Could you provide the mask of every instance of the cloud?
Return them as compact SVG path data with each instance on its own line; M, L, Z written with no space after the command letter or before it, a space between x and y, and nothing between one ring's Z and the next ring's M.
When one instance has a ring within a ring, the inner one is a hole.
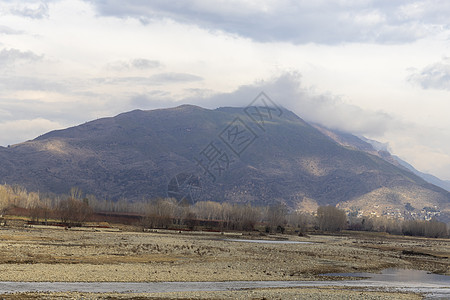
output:
M140 59L135 59L131 62L131 66L134 68L143 70L144 69L149 69L156 68L161 66L160 62L154 60Z
M0 75L0 87L2 91L41 91L64 92L68 92L66 85L58 82L48 80L41 78L26 76L7 76L1 77ZM1 60L0 65L1 67Z
M57 122L56 122L42 118L35 118L37 119L25 120L17 120L4 122L0 123L0 134L3 138L2 139L2 143L6 145L15 143L19 140L24 141L28 140L33 139L45 132L59 128L62 128L63 126Z
M40 3L35 3L31 4L29 3L17 5L11 8L9 11L11 14L28 18L35 19L41 19L48 18L49 14L49 10L48 5L46 2L38 2Z
M129 100L130 107L134 108L145 109L166 108L172 106L177 106L176 102L170 98L171 94L169 92L161 90L155 90L145 94L139 94L131 97L130 102Z
M203 80L203 78L199 76L191 74L185 73L178 73L171 72L167 73L164 73L156 74L150 77L150 80L155 82L164 83L171 83L186 82L199 81Z
M23 31L13 29L7 26L1 25L0 26L0 34L13 35L23 34Z
M438 128L430 126L425 126L412 123L402 128L391 127L384 137L389 143L395 154L401 157L420 171L432 174L443 179L450 179L450 145L448 142L450 139L450 133L447 128Z
M263 90L275 103L292 111L305 120L312 123L316 123L329 128L377 140L386 144L393 153L401 157L423 171L427 171L443 178L450 178L449 170L450 166L450 134L447 130L403 120L398 117L382 111L372 111L346 102L339 97L329 94L320 94L302 84L301 74L295 73L286 73L268 80L264 80L240 87L233 92L208 96L202 98L194 97L183 99L183 103L196 104L203 107L212 108L228 106L246 107Z
M412 74L410 74L407 80L412 83L420 86L424 89L429 89L450 90L450 57L442 58L442 61L431 64L427 66L421 70L414 70Z
M11 112L10 112L6 110L0 109L0 119L1 119L5 120L4 119L12 117L12 116Z
M135 59L128 61L116 61L112 63L108 64L107 68L110 69L118 71L139 70L145 70L158 68L162 66L162 65L159 61L155 60L150 60L142 58L137 58L139 59Z
M35 120L42 118L55 121L58 126L63 123L73 125L86 121L99 116L108 116L135 108L150 109L176 106L182 103L194 104L208 108L227 106L246 107L262 90L278 104L293 111L307 121L318 123L330 128L362 135L381 136L392 127L402 128L401 124L391 116L385 113L365 110L357 106L346 103L338 97L326 94L318 94L308 87L303 86L300 73L285 73L280 76L239 87L234 92L214 94L209 90L194 90L189 92L192 96L176 102L169 91L162 89L151 90L145 93L138 93L130 95L122 94L105 98L96 96L82 97L83 101L73 102L49 102L45 99L41 100L12 100L0 99L4 112L0 111L3 121L11 121L1 128L12 128L13 119L28 120ZM180 82L192 80L201 80L198 76L182 73L161 73L153 76L138 78L133 77L103 80L101 84L150 84ZM21 77L22 78L0 78L0 89L26 89L31 90L65 92L66 86L53 82ZM23 140L23 135L17 135L14 131L10 132L5 129L0 131L2 138L2 144ZM47 128L42 126L30 134L34 136L44 133Z
M181 23L195 25L206 29L223 31L249 38L262 42L271 42L280 41L298 44L312 43L335 44L350 42L391 43L408 43L424 37L431 32L440 32L444 27L448 29L449 25L450 4L445 0L425 1L377 1L373 0L359 1L299 1L295 0L239 1L222 1L196 0L180 0L174 1L156 0L152 1L132 0L125 2L118 0L109 0L97 1L88 0L96 9L98 14L102 16L111 16L121 18L135 18L145 24L149 24L156 20L171 19Z
M174 73L170 72L168 73L161 73L146 77L119 77L103 78L99 78L95 79L96 82L102 84L124 84L147 85L158 85L179 83L186 82L191 82L200 81L204 79L199 76L191 74L185 73Z
M263 80L250 85L241 86L235 92L224 94L218 94L202 98L192 97L182 101L186 103L193 103L205 107L213 108L223 106L229 106L246 107L262 90L277 104L291 110L307 121L320 124L329 128L362 135L379 136L384 134L389 127L394 125L400 126L394 118L385 112L366 110L358 106L346 103L338 97L328 94L318 94L313 90L302 85L300 73L292 72L267 80Z
M2 49L0 52L0 67L2 67L15 64L16 63L23 63L34 62L42 60L43 56L38 55L33 52L29 51L23 52L17 49Z

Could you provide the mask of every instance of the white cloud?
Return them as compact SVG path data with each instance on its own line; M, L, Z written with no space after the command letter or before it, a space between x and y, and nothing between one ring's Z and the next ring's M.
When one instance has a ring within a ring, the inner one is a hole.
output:
M143 58L136 58L138 59L133 59L129 61L116 61L108 64L106 68L118 71L140 70L145 70L158 68L162 66L161 62L160 62L156 60L151 60Z
M0 34L10 35L23 34L23 31L17 30L14 29L7 26L1 25L0 26Z
M45 132L56 129L63 128L63 126L59 123L42 118L35 118L37 119L25 120L17 120L5 122L0 123L0 136L4 137L1 142L5 144L15 144L19 140L24 141L28 140L33 139Z
M12 115L9 111L1 109L0 110L0 118L4 120L4 119L12 117Z
M49 11L48 4L45 2L33 3L25 2L27 3L19 3L21 4L16 3L15 5L10 8L9 13L13 14L14 15L25 17L33 19L40 19L47 18L49 15Z
M42 119L68 126L138 108L147 109L176 106L182 101L213 108L219 106L246 106L262 89L282 105L294 111L307 120L389 142L395 153L423 167L427 165L450 178L439 164L449 152L450 109L448 81L448 50L450 2L442 0L419 1L357 0L315 1L298 0L226 1L187 0L179 1L108 0L96 1L62 0L54 1L8 0L0 2L0 123ZM8 131L1 131L0 144L20 142L28 138ZM409 66L416 66L418 70L407 72ZM423 88L411 88L411 82ZM44 133L48 127L42 126L40 134Z
M410 123L408 126L403 126L400 128L391 127L382 138L388 142L392 150L420 171L432 174L443 179L450 179L450 144L446 141L450 141L450 132L447 130L429 126L429 127L418 126Z
M329 128L357 134L364 134L374 136L379 136L384 134L387 129L395 123L394 118L385 112L365 110L358 106L346 103L338 97L330 94L320 94L302 84L300 74L296 72L291 72L271 79L260 81L250 85L241 86L235 91L231 93L211 95L201 99L194 97L183 100L183 102L190 103L196 103L201 106L213 108L223 106L232 106L245 107L262 91L266 92L275 102L284 107L293 111L307 121L321 124Z
M169 18L181 23L197 25L208 29L224 31L264 42L286 41L298 44L311 43L335 44L349 42L390 43L400 43L411 42L424 37L428 32L439 32L442 26L448 27L449 22L447 17L450 11L450 7L446 1L405 1L296 1L292 0L274 1L270 0L257 2L247 1L225 1L215 2L202 0L154 1L131 0L126 2L115 0L105 0L103 1L88 1L97 8L99 15L123 18L135 18L146 24L153 22L159 19Z
M28 76L10 76L12 77L4 76L0 76L0 88L2 91L0 93L7 91L57 91L61 92L63 91L67 91L66 87L62 84L58 82L55 82L44 79Z
M429 65L420 70L414 70L412 74L408 78L409 81L420 86L425 89L437 89L450 90L450 58L447 57L438 62Z
M186 99L184 103L195 103L202 106L212 108L223 106L246 106L263 90L274 102L291 110L307 121L317 123L332 129L372 138L389 145L390 151L412 163L419 170L435 174L444 178L450 179L450 131L432 126L423 126L411 120L405 120L387 112L365 109L357 105L347 103L340 98L330 94L319 94L313 89L302 85L300 73L286 73L282 76L239 87L235 92L209 96L199 99L194 97Z
M35 62L40 60L44 57L34 53L31 51L26 51L24 52L17 49L2 49L0 52L0 67L2 67L10 65L17 63L24 63Z
M147 85L175 84L174 83L190 82L201 81L203 78L199 76L191 74L183 73L170 73L160 73L156 74L146 77L121 77L101 78L94 79L97 83L114 85L119 84Z
M171 72L167 73L162 73L156 74L152 76L149 78L151 82L162 83L171 83L184 82L199 81L203 80L203 78L199 76L191 74L184 73L180 73Z

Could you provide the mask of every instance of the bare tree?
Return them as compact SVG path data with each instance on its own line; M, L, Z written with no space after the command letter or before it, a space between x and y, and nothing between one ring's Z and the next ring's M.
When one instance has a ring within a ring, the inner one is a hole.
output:
M193 210L198 218L200 219L207 220L220 220L222 216L222 212L223 208L221 204L221 203L210 201L201 201L196 203L193 207Z
M170 199L158 198L152 202L147 205L146 214L143 222L145 227L156 228L156 227L163 228L168 228L173 221L177 211L177 203L174 199Z
M294 211L296 212L293 212L287 216L287 222L291 227L296 228L300 230L300 232L305 232L307 229L309 224L312 224L312 220L313 216L310 214L305 213L298 211Z
M3 217L9 205L10 199L10 194L8 190L8 187L6 186L1 185L0 188L0 216Z
M59 202L57 210L59 216L62 222L66 224L73 225L80 225L88 220L92 213L92 210L87 203L77 199L72 198L68 198Z
M256 224L261 218L261 212L259 208L253 207L249 204L247 205L231 205L231 211L229 211L229 220L230 226L229 224L230 229L252 231Z
M448 234L447 226L445 223L435 220L427 221L413 220L403 221L402 228L402 233L406 235L419 236L424 236L434 238L446 237Z
M229 203L222 203L222 214L221 218L223 221L226 227L226 229L230 229L231 227L231 222L233 210L233 206Z
M317 217L319 228L324 231L340 231L346 227L347 220L346 216L345 211L339 209L333 206L320 206L317 210Z
M285 227L287 223L287 219L286 219L288 211L286 205L280 203L276 205L268 207L267 212L267 216L268 228L271 232L272 231L276 230L277 232L284 233Z
M436 220L431 220L426 223L425 230L425 236L427 237L438 238L447 237L448 235L447 225L443 222L440 222Z
M77 187L72 187L69 194L70 198L75 199L81 199L83 194L81 189Z

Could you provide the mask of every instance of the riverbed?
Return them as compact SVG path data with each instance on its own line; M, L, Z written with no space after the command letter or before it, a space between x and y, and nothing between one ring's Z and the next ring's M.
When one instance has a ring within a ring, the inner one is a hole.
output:
M172 289L180 298L233 298L233 294L242 294L243 298L266 298L295 299L307 289L319 299L344 299L358 296L352 289L363 290L365 299L390 299L392 295L388 292L368 298L367 288L394 292L395 299L402 299L397 291L411 291L431 294L448 290L448 286L420 286L422 279L393 286L391 280L380 281L378 277L362 281L349 278L324 277L319 274L332 273L370 272L375 273L386 268L413 269L440 274L450 275L450 244L448 239L431 239L395 236L367 233L342 235L311 235L307 237L280 235L242 234L233 238L226 235L220 237L216 234L141 232L133 231L101 232L23 228L1 228L0 233L0 290L3 294L24 291L106 291L111 292L115 290L121 293L113 297L128 297L126 291L144 291L156 299L160 296L158 291ZM102 293L95 294L92 298L107 297ZM175 292L180 289L194 292ZM200 290L207 285L208 291Z
M149 282L145 283L121 282L0 282L0 294L11 293L44 292L49 292L53 293L62 292L103 293L144 293L148 294L155 293L194 292L229 291L276 288L335 287L357 288L370 291L408 292L424 294L427 299L450 299L450 276L431 274L425 271L397 269L387 269L379 273L347 273L323 274L327 276L352 277L365 278L360 280L322 281L236 281L214 282Z

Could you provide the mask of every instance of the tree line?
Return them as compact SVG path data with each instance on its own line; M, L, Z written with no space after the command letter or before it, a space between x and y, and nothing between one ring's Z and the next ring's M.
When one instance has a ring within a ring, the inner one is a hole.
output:
M31 221L45 223L51 220L57 220L63 224L78 225L91 220L92 215L99 212L122 213L133 213L141 215L141 225L145 228L184 228L188 229L205 228L213 230L227 230L250 231L257 229L270 233L276 232L283 233L287 231L301 233L312 231L336 232L344 230L353 230L387 232L393 234L399 234L432 237L445 237L449 235L447 224L433 220L429 221L417 220L400 220L370 217L348 217L344 211L332 206L320 206L315 213L311 213L289 210L286 205L280 203L272 206L253 206L249 204L240 204L222 203L210 201L200 201L192 205L177 202L174 198L161 198L131 202L122 199L118 201L99 200L93 195L83 195L81 190L73 187L67 195L44 195L34 192L29 192L21 186L0 185L0 214L3 215L13 208L25 208Z

